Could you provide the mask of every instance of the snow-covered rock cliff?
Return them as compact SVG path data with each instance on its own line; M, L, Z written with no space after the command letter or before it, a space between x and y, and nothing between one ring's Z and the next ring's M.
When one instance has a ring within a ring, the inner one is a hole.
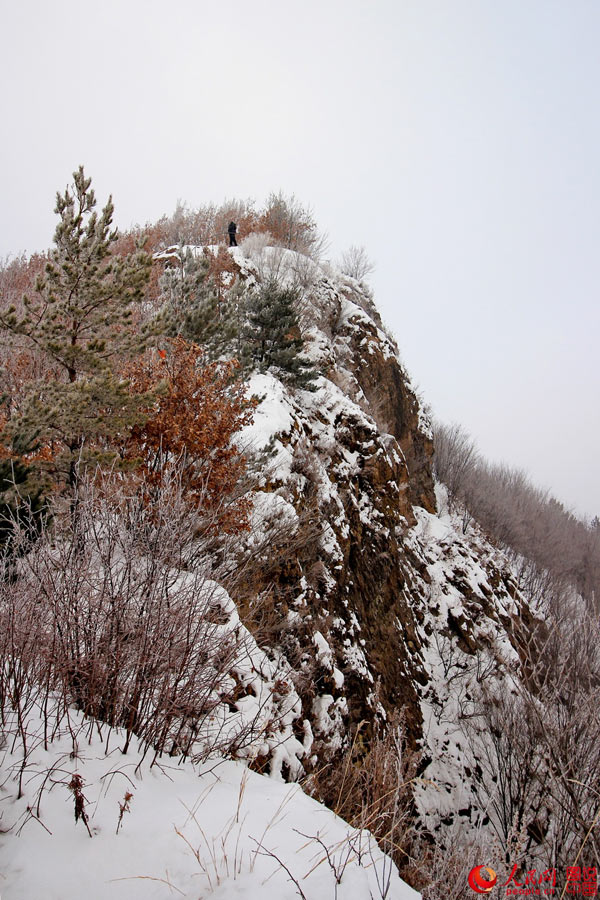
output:
M235 548L242 574L226 590L211 581L211 601L204 608L212 627L227 632L236 651L227 672L215 682L206 734L230 735L227 763L215 752L198 752L195 766L174 756L151 761L118 733L61 708L48 738L48 695L31 701L31 728L4 722L1 795L0 892L16 900L37 894L70 900L83 894L93 897L239 896L253 900L269 881L279 897L409 900L413 894L367 832L375 826L368 803L361 811L345 801L354 766L385 733L399 732L398 767L392 754L392 782L399 793L409 784L410 797L403 809L406 830L417 823L432 845L454 828L476 835L490 821L482 791L487 736L471 724L484 685L490 697L506 695L519 671L519 639L533 617L504 557L473 524L466 528L448 512L443 488L434 486L432 434L425 414L366 286L296 253L263 246L230 250L231 278L247 286L269 277L299 287L299 320L306 353L318 373L311 390L293 387L271 370L249 376L248 391L258 399L253 422L237 436L252 470L252 527ZM297 782L353 819L349 826L291 782ZM173 583L189 578L184 565ZM79 822L74 840L73 805ZM27 868L34 854L40 865Z

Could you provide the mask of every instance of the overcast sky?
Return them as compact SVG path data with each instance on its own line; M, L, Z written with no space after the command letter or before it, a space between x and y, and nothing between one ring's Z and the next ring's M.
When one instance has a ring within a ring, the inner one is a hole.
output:
M3 39L0 73L3 139L0 145L0 256L49 247L54 229L54 198L81 162L93 179L100 202L112 192L119 226L150 221L173 211L178 198L192 206L233 197L255 199L260 206L271 191L292 193L310 207L329 239L332 259L351 244L364 246L377 265L371 280L382 315L396 335L408 370L438 418L463 423L489 458L525 468L532 479L582 514L600 514L598 371L600 235L600 3L596 0L229 0L182 0L171 7L153 0L52 0L0 0Z

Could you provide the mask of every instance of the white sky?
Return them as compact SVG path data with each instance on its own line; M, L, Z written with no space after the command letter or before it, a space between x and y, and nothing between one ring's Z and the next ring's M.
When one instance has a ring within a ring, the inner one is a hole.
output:
M173 211L178 197L192 206L233 197L264 201L271 190L293 193L308 206L330 238L332 258L352 244L363 244L378 266L372 278L382 315L397 336L406 365L436 415L467 426L488 458L524 467L533 479L583 514L600 514L598 375L600 199L600 3L596 0L233 0L183 0L170 8L153 0L52 0L0 0L3 39L0 65L2 140L0 144L0 256L49 247L54 229L53 199L81 162L92 177L100 202L112 191L119 225L150 221Z

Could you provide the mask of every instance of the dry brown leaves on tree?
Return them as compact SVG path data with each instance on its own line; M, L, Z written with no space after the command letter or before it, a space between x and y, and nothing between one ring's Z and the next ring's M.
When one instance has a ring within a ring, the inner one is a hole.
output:
M202 508L213 511L223 509L217 520L219 528L232 534L248 527L249 501L242 496L234 498L246 467L245 458L234 440L236 433L252 421L256 400L247 398L244 384L234 378L239 365L236 360L202 365L202 348L179 337L167 342L167 348L151 359L136 362L128 372L133 390L141 393L162 387L144 425L134 427L129 454L140 457L148 484L159 486L165 466L176 461L181 473L182 485L190 498Z

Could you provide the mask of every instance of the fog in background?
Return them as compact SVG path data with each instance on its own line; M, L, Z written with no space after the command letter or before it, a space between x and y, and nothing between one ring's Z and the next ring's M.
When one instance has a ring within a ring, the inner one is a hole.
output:
M48 248L55 227L54 198L80 163L91 174L100 203L112 192L120 227L156 220L182 200L191 207L235 197L263 203L272 190L292 194L309 207L330 240L329 255L333 260L352 244L364 246L377 265L371 280L384 319L398 339L405 364L436 416L465 425L488 458L524 467L532 479L581 514L600 514L597 339L599 334L600 66L600 5L594 0L346 0L181 2L171 8L152 0L2 3L0 190L0 256Z

